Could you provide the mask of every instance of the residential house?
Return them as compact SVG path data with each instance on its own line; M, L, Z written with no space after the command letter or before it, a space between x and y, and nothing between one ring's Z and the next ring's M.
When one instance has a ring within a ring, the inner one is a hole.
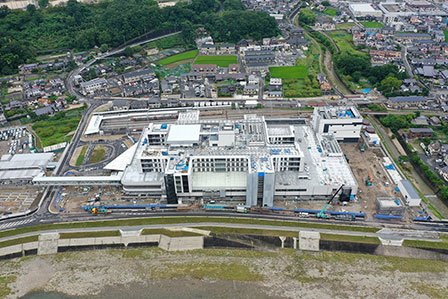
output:
M431 128L410 128L408 131L407 137L410 138L419 138L428 137L432 137L434 132L433 131Z
M50 115L52 115L57 111L55 106L53 105L48 105L50 106L46 106L39 108L35 109L34 112L37 116Z
M139 81L149 81L155 78L155 74L152 70L146 69L142 69L134 71L122 74L122 79L125 84L127 84Z
M205 75L210 74L215 74L217 71L217 65L215 64L194 64L192 68L192 73L197 74Z
M421 125L425 126L429 125L428 121L428 117L427 117L423 115L422 115L418 117L417 117L412 120L412 123L416 125Z
M93 94L99 91L103 91L107 89L108 85L108 81L106 79L102 78L96 78L86 82L81 82L80 85L82 92L85 95L89 94Z

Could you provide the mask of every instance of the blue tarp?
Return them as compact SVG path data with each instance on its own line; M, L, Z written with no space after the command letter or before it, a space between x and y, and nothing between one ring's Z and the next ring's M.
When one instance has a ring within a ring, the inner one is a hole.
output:
M393 215L377 214L373 216L378 219L388 220L397 219L401 220L402 218L402 216Z
M366 214L361 212L357 213L358 212L346 212L330 211L326 211L326 213L327 213L334 216L339 215L348 215L352 216L365 218L366 216ZM320 210L316 210L297 208L299 209L294 209L294 212L297 213L304 213L317 214L321 211Z

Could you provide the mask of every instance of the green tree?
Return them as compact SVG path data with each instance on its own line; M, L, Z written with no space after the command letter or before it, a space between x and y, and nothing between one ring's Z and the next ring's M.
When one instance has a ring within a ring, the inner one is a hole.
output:
M389 128L394 132L398 131L399 129L406 128L410 127L411 123L409 122L414 118L414 114L402 115L395 115L391 114L380 118L381 123L385 126Z
M299 13L299 23L307 25L312 26L314 25L316 20L316 16L313 11L312 11L309 9L301 9Z
M112 48L118 47L127 41L150 32L155 34L175 30L183 31L182 36L183 43L192 44L194 39L193 33L196 28L203 27L218 41L227 42L237 42L243 39L251 39L258 40L265 37L277 36L280 32L276 21L266 13L244 10L239 0L194 0L180 3L172 7L159 8L155 1L149 0L115 0L101 1L97 4L80 3L75 0L69 0L65 6L42 8L44 2L40 1L41 8L37 12L35 6L29 6L26 12L4 8L0 8L0 74L9 74L17 72L17 68L20 64L32 62L38 51L69 49L84 51L106 44Z
M107 52L109 48L110 47L106 44L102 44L100 47L100 51L103 53Z
M38 3L39 7L42 8L46 8L48 6L49 2L49 0L39 0Z
M134 50L130 47L126 47L123 51L123 53L125 56L129 56L128 57L133 55L134 54Z
M380 82L380 84L378 88L385 96L393 95L395 92L399 91L400 87L402 84L402 80L399 79L393 76L388 76Z

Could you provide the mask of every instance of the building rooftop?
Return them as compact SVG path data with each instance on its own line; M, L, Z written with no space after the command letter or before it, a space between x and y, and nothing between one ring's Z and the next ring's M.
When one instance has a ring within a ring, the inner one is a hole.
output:
M199 141L201 126L198 124L191 124L187 125L171 125L169 131L167 139L167 143L171 145L183 145L181 144L191 145L195 143L199 143Z
M402 180L401 183L402 185L406 190L410 197L410 199L419 199L420 197L410 181L408 180Z
M361 118L361 116L356 108L352 107L329 107L325 106L327 107L322 107L318 108L318 112L320 116L324 119L344 119Z
M275 173L275 188L295 188L299 185L303 185L322 188L329 192L342 184L349 186L357 186L350 168L337 142L331 135L325 136L317 136L310 126L291 118L291 124L271 122L267 123L264 118L256 115L245 115L243 119L237 120L198 120L194 123L182 124L177 123L173 124L151 124L145 129L139 142L132 163L126 168L122 181L143 185L163 181L163 173L191 173L196 160L212 158L227 159L237 158L247 161L247 171L241 173ZM219 173L214 171L212 176L204 172L192 173L194 188L209 188L219 186L229 188L243 189L246 184L246 178L237 171ZM284 157L300 159L303 163L303 170L291 171L278 171L273 161ZM140 159L150 159L153 158L166 160L166 168L160 172L142 172L139 163ZM150 144L150 134L166 134L166 144ZM292 142L271 145L270 136L280 138L292 138Z
M378 10L373 7L372 4L368 3L351 3L350 6L352 10L356 11L369 13L370 12L377 12Z

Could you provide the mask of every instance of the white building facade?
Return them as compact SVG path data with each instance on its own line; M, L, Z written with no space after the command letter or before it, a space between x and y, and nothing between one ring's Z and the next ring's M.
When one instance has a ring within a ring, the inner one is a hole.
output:
M312 119L312 126L314 131L318 134L332 134L338 141L351 142L356 142L359 140L363 122L363 119L358 110L354 107L318 107L314 109Z
M242 200L249 206L265 206L270 207L274 205L274 199L326 199L344 183L349 195L357 193L357 184L345 159L335 139L330 136L316 136L309 126L305 124L271 123L263 118L255 115L245 115L244 119L236 121L220 120L199 120L199 112L189 112L192 116L179 115L179 120L173 124L150 124L143 132L131 163L125 170L121 182L125 192L129 194L143 194L166 197L168 204L197 199Z

